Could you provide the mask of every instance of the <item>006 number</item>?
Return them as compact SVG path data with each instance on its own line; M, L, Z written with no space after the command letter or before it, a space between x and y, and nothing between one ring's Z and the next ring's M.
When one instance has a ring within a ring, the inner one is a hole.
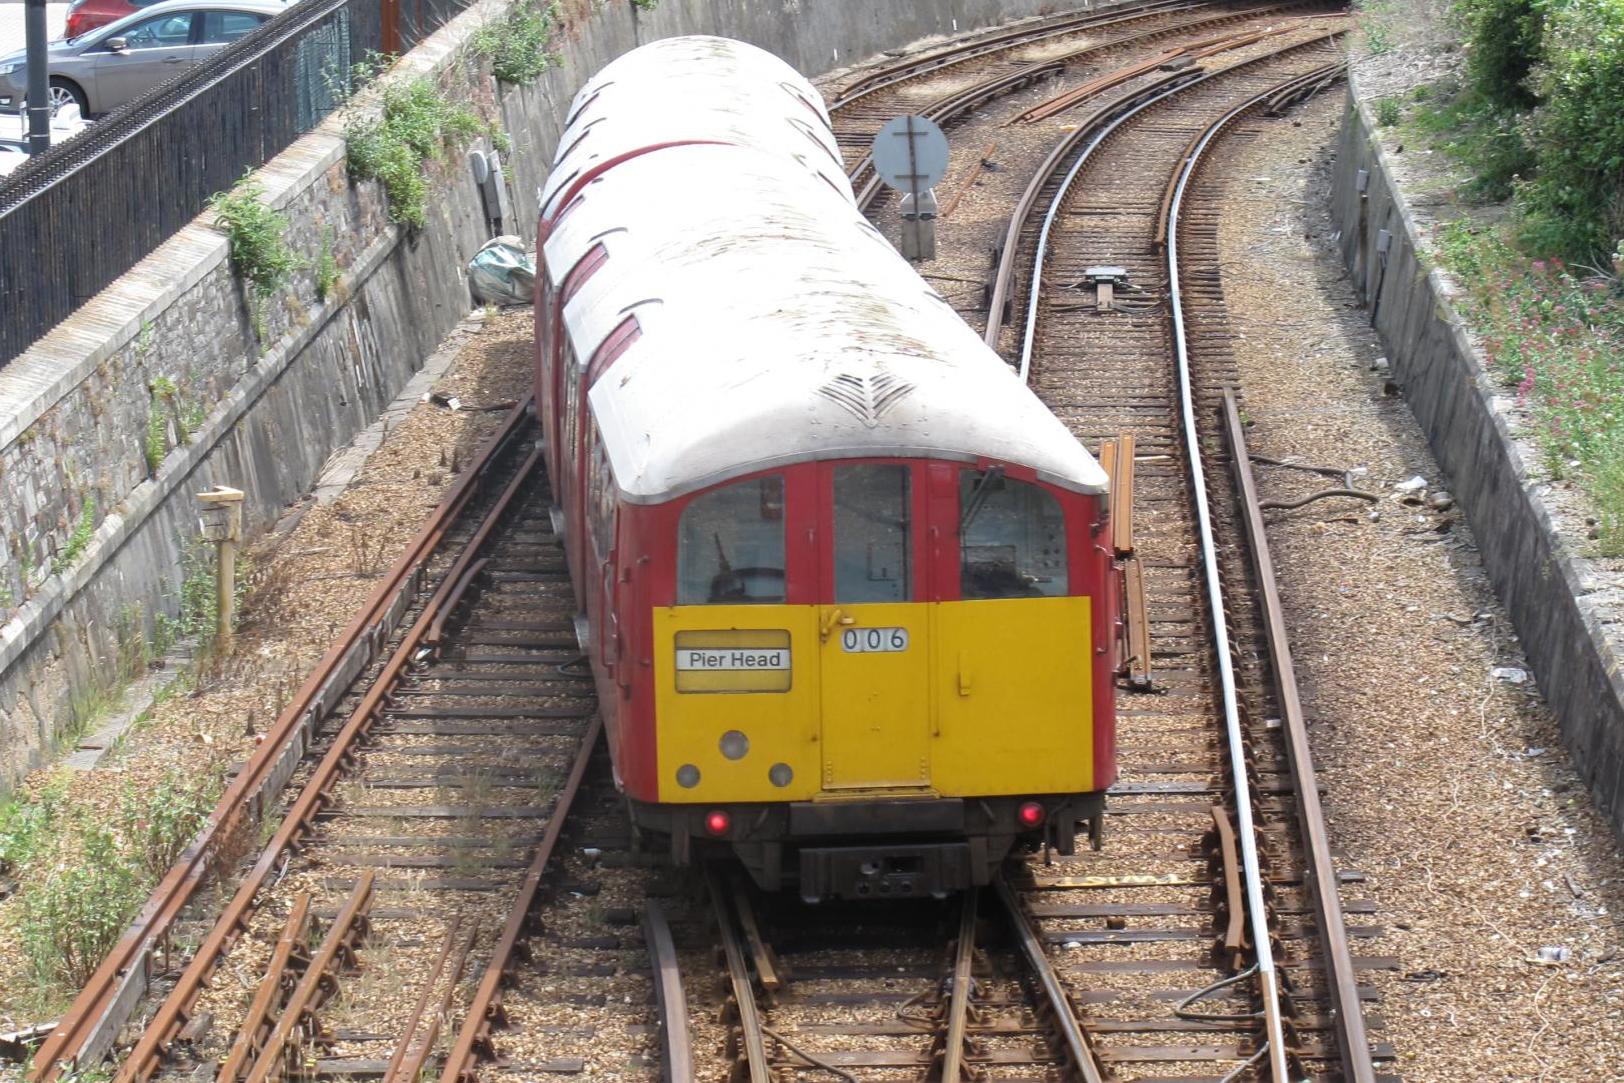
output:
M886 627L870 628L850 627L842 630L841 643L842 649L847 653L899 652L907 650L909 642L908 630L898 627Z

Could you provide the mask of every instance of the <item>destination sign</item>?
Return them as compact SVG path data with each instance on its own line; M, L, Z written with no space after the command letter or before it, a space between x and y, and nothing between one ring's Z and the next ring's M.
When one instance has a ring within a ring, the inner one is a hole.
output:
M672 643L676 690L680 693L740 693L785 692L790 689L793 669L790 633L783 629L694 629L675 632Z

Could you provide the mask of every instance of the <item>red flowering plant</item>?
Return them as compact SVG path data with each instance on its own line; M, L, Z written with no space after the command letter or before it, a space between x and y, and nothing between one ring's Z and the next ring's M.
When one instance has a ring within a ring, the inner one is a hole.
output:
M1554 476L1573 478L1597 505L1600 549L1607 555L1624 555L1624 299L1619 284L1624 265L1624 249L1614 254L1611 275L1605 271L1577 272L1559 259L1530 260L1509 243L1499 228L1477 229L1462 219L1441 229L1438 239L1443 262L1467 290L1462 312L1478 335L1493 373L1514 388L1533 420L1533 433Z

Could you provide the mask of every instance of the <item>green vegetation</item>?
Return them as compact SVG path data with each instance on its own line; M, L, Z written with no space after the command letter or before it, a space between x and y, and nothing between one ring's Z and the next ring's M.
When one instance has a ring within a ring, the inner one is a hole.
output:
M15 867L29 866L24 888L19 892L13 930L37 980L48 991L67 994L83 984L123 932L153 886L199 828L219 792L221 769L212 767L195 783L176 770L153 785L126 784L121 794L117 827L95 822L87 814L69 815L62 809L66 782L19 806L9 819L0 819L0 842Z
M167 418L155 397L149 409L149 414L143 440L143 452L150 476L155 475L168 449L167 440Z
M1479 332L1489 365L1506 383L1514 385L1534 418L1534 434L1554 475L1574 478L1589 494L1598 508L1598 542L1604 555L1624 555L1624 308L1617 295L1619 273L1624 273L1624 247L1613 257L1613 276L1580 277L1559 259L1528 261L1500 229L1478 230L1461 221L1443 229L1439 238L1442 260L1469 291L1463 308Z
M83 501L79 517L63 548L52 561L52 574L57 574L67 570L77 561L89 544L94 534L96 523L96 512L94 496L87 496Z
M659 0L631 0L632 5L635 9L643 11L652 11L658 6Z
M1402 108L1398 99L1391 97L1378 100L1376 104L1376 118L1379 125L1385 127L1397 125L1402 118Z
M1495 108L1515 110L1530 108L1537 100L1528 83L1528 79L1539 57L1545 5L1537 0L1456 0L1456 14L1463 24L1470 47L1467 56L1467 68L1472 84L1485 103Z
M1624 0L1568 0L1549 15L1544 39L1544 63L1535 76L1540 103L1533 116L1534 145L1537 167L1532 181L1517 193L1525 217L1524 240L1534 251L1594 262L1601 253L1611 251L1624 232Z
M182 578L178 591L178 610L174 618L161 612L156 618L154 653L162 655L178 640L196 637L204 650L208 647L217 631L218 615L213 550L209 543L197 539L185 547L182 554ZM237 580L240 589L245 585L247 577L239 565Z
M39 983L66 991L83 985L120 936L142 900L142 888L130 865L123 858L114 834L99 825L81 820L75 822L70 838L55 840L60 858L43 876L31 877L18 896L16 926L19 942Z
M391 219L419 230L426 224L427 186L425 168L429 162L444 160L447 149L484 131L484 125L470 109L447 101L438 87L425 77L391 83L383 91L382 115L375 119L353 119L345 130L349 170L355 178L380 180L386 190Z
M528 0L515 6L502 19L482 25L469 41L473 52L489 60L493 73L499 81L513 85L530 84L557 61L548 47L559 18L559 3ZM654 6L649 0L632 0L636 6L645 10Z
M329 228L324 231L321 248L315 264L315 288L318 299L325 301L338 281L341 273L333 251L334 232Z
M1454 10L1468 40L1466 84L1442 88L1439 103L1422 111L1419 125L1475 172L1475 180L1464 194L1494 200L1514 199L1519 219L1519 242L1529 254L1559 257L1573 263L1601 264L1624 232L1624 0L1455 0Z
M287 246L285 236L289 226L288 219L265 203L263 187L248 175L229 192L215 193L208 203L218 217L218 226L228 237L231 263L238 275L251 286L257 298L262 301L275 293L304 264Z
M66 774L58 773L50 779L38 793L0 802L0 871L19 868L29 862L49 835L60 816L68 782Z

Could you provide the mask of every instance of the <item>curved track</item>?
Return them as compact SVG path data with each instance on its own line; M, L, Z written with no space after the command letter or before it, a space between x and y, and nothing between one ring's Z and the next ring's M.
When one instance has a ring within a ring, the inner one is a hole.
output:
M794 983L833 1007L856 1000L892 1005L887 1020L869 1020L865 1055L843 1028L846 1078L1217 1078L1236 1073L1371 1079L1369 1045L1353 1025L1360 997L1331 865L1279 620L1238 426L1218 423L1231 384L1201 149L1263 110L1334 79L1324 24L1247 37L1303 13L1306 4L1240 7L1169 0L1031 22L892 63L848 85L833 114L868 208L886 204L862 170L871 131L896 112L923 111L966 127L1047 107L1076 132L1011 159L1028 194L1006 232L987 333L1090 447L1126 433L1139 484L1135 514L1159 696L1123 697L1123 770L1105 851L1053 865L1017 861L999 889L927 916L936 938L915 946L874 918L898 962L786 908L723 884L710 907L635 855L597 744L589 685L574 668L568 593L522 408L464 478L240 772L208 827L50 1038L33 1079L53 1079L62 1061L89 1063L111 1048L170 939L195 934L202 945L147 1012L120 1078L180 1075L212 1060L230 1080L320 1074L407 1080L435 1070L445 1082L550 1071L681 1074L714 1032L649 1034L656 1002L683 1019L679 959L693 986L696 925L712 913L735 948L734 1004L786 982L761 966L790 957ZM221 916L183 917L198 887L298 763L296 796ZM761 1009L780 1078L824 1077L818 1043L841 1024L794 1015L792 995ZM1106 313L1082 272L1105 261L1128 270ZM242 989L206 987L228 955ZM749 1026L729 1026L746 1073ZM675 944L662 907L638 912L647 896L668 898ZM655 983L643 974L642 951L653 951Z

